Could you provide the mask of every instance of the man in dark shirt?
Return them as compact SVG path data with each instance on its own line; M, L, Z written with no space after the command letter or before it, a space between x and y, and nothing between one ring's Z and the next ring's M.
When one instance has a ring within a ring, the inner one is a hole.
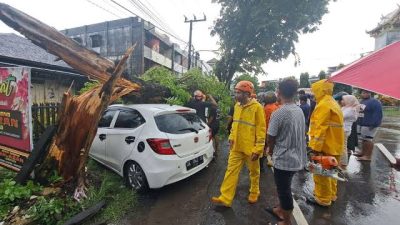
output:
M362 141L362 147L361 152L353 154L357 156L357 160L362 161L371 161L371 158L374 145L373 140L374 137L377 132L377 128L381 125L382 121L382 109L381 102L371 96L371 92L362 89L361 94L362 100L360 104L360 112L358 120L358 133Z
M307 102L307 96L303 95L301 96L300 97L300 108L302 109L305 119L305 123L307 126L308 127L309 125L308 120L310 113L310 106Z
M217 104L214 99L211 95L208 95L208 100L209 98L210 102L205 101L205 96L200 90L196 90L194 93L194 97L184 106L191 108L192 108L196 110L196 114L206 123L207 123L207 119L209 115L208 111L209 111L211 107L217 107Z
M212 132L212 136L214 148L215 149L214 156L217 156L218 152L219 142L218 138L219 126L220 126L219 121L219 111L218 107L211 107L209 109L208 126L211 128Z

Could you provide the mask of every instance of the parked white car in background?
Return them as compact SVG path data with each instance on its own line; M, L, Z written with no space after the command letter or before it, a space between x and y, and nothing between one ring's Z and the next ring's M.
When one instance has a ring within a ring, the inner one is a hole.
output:
M113 105L108 107L98 124L98 129L90 151L90 156L97 161L124 177L128 186L141 191L150 188L159 188L186 178L198 172L207 166L212 159L214 150L212 145L210 128L195 114L195 110L188 108L163 104L139 104L135 105Z

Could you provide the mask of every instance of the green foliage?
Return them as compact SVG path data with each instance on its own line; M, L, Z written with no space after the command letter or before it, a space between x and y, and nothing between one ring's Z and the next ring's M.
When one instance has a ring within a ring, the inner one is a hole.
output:
M28 181L26 185L20 185L15 182L12 178L4 178L0 183L0 220L5 217L10 209L14 206L19 204L25 200L29 199L32 194L37 193L41 191L41 186L35 185L32 181ZM8 173L4 173L3 175Z
M262 92L273 91L275 92L277 88L277 84L276 82L272 82L266 81L266 83L265 87L263 87L258 91Z
M184 74L179 78L168 70L162 67L153 67L144 74L142 78L146 81L156 82L170 89L172 96L166 99L169 104L183 105L189 101L193 92L196 90L202 90L205 94L209 94L219 99L219 105L221 110L228 112L231 101L230 95L228 90L224 84L218 81L218 80L215 76L211 76L204 74L198 69L194 69L190 70Z
M83 87L79 90L79 94L82 94L97 87L102 84L100 82L96 80L92 80L92 81L85 82L84 87ZM118 99L111 103L112 104L121 104L123 103L122 99L118 98L120 99Z
M84 83L84 87L83 87L79 90L79 94L82 94L87 91L91 90L96 87L100 85L100 82L96 80L91 80L93 81L89 81Z
M236 71L237 72L259 73L263 72L262 65L270 60L277 62L285 58L290 54L297 56L295 49L295 43L298 42L298 38L301 33L310 33L316 31L323 15L328 12L327 7L329 0L310 0L306 1L298 0L252 0L248 1L226 0L213 0L221 5L220 16L216 21L211 34L219 36L220 40L221 59L217 62L215 70L219 80L229 85Z
M305 72L306 73L301 73L300 76L300 82L299 87L302 88L310 88L309 75L309 73Z
M136 201L136 196L134 191L128 188L126 188L121 177L99 165L94 160L90 160L88 164L88 170L92 176L96 176L101 179L101 183L97 186L93 185L89 188L88 192L88 196L82 204L83 208L87 208L104 199L106 200L107 204L105 209L103 209L98 215L86 223L89 224L107 221L109 223L115 223L128 212L133 209Z
M171 92L173 97L169 97L165 99L168 104L182 105L186 103L190 98L191 95L185 90L184 86L180 83L175 75L171 73L171 71L163 67L154 67L145 72L145 73L142 77L143 80L148 81L156 82L157 83L168 88Z
M59 182L63 180L64 179L60 176L59 175L57 171L55 170L54 169L51 175L48 180L51 184Z
M79 211L79 207L77 202L75 202L72 198L68 197L64 199L58 197L54 197L48 198L50 197L39 196L35 204L28 210L28 214L32 217L35 222L39 224L63 224L64 220L68 219Z
M188 71L179 78L163 67L153 67L145 73L142 77L145 81L149 81L154 82L166 87L171 91L172 95L166 98L168 104L183 105L187 103L195 90L200 90L208 95L212 95L218 101L218 105L221 112L221 121L224 122L230 108L232 101L228 88L213 75L206 75L196 68ZM225 131L225 129L220 129L221 131ZM222 124L223 128L226 125Z
M353 90L353 88L351 86L343 84L337 83L334 84L333 94L336 94L343 91L347 93L352 94Z
M255 88L255 92L258 93L259 91L259 87L258 82L259 84L258 78L255 76L253 76L249 74L243 74L239 76L234 79L234 85L235 85L239 82L244 80L252 82Z
M32 194L33 193L41 191L41 187L36 185L31 181L28 181L26 186L20 185L16 183L13 179L4 179L0 184L0 204L6 204L29 198Z
M322 69L318 75L319 79L319 80L326 79L327 76L325 71L323 70Z
M223 117L227 115L229 111L232 100L230 96L229 91L224 83L218 81L218 79L214 76L210 76L203 74L199 69L193 69L184 74L182 78L180 79L185 88L189 93L193 93L196 90L200 90L207 94L212 95L218 101L218 105Z

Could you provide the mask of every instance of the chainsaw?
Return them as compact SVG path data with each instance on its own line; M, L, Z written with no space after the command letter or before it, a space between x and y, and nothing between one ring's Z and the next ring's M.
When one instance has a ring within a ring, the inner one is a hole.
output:
M314 174L329 177L336 179L340 181L347 181L347 180L344 176L344 174L340 171L338 167L338 163L335 157L331 156L311 156L309 161L306 165L305 169L310 172Z

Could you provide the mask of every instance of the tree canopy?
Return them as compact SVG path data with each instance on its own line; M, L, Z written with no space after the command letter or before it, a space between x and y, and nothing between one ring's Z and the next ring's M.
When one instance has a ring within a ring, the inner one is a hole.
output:
M318 75L319 79L320 80L328 78L327 77L327 75L325 71L323 70L322 69Z
M302 88L310 88L309 75L309 73L307 72L303 73L301 73L300 76L300 82L299 87Z
M327 7L330 0L250 0L246 1L230 0L213 0L221 5L220 16L216 21L211 34L220 36L220 41L221 59L217 62L215 70L217 78L228 85L236 72L258 73L263 72L262 65L270 60L277 62L291 54L297 56L295 50L295 44L298 40L298 36L302 33L310 33L316 31L323 15L328 12Z

